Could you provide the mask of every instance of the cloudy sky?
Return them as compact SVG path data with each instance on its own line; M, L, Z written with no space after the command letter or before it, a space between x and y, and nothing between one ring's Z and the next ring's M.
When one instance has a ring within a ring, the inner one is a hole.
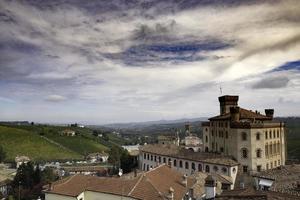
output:
M265 108L274 108L276 116L300 116L300 0L294 0L163 0L111 0L107 1L63 0L30 0L24 1L0 0L0 120L26 120L40 122L66 123L77 122L95 124L136 121L204 117L216 115L219 110L217 97L222 93L240 95L240 106L261 112Z

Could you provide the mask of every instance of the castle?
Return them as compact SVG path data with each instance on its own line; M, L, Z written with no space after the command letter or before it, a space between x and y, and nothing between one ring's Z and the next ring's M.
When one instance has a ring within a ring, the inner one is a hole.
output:
M239 96L231 96L228 95L219 97L220 107L220 115L210 118L208 122L202 123L204 148L206 152L215 152L220 154L233 156L233 158L239 162L243 172L258 172L278 167L278 166L285 165L286 155L285 124L273 119L274 111L273 109L265 109L265 115L261 114L257 111L253 111L241 108L238 105Z

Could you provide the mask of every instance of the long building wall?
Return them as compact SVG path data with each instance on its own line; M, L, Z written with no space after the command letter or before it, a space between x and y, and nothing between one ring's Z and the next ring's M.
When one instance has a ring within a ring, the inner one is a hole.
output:
M140 169L144 171L148 171L163 163L171 165L172 168L184 174L190 175L198 171L212 173L217 173L221 175L225 175L231 177L234 183L236 178L238 167L239 166L231 166L216 164L208 163L206 162L194 161L186 159L179 158L161 155L159 155L147 152L140 152L139 158L140 162Z

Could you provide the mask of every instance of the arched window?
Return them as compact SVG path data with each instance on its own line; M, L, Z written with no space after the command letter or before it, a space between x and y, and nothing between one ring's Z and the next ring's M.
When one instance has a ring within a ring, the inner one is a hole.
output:
M186 160L185 165L185 169L189 169L189 164Z
M257 158L261 158L262 154L262 150L261 149L257 149L256 152L256 156Z
M273 153L272 144L269 144L269 154L272 155Z
M268 157L268 143L266 143L265 148L265 156Z
M144 159L146 159L146 154L144 152Z
M218 171L218 167L216 166L213 167L213 168L216 173Z
M205 147L205 152L208 152L208 147Z
M277 149L279 155L281 151L280 145L279 141L277 144Z
M227 172L227 168L226 167L222 167L222 171L225 175Z
M256 133L256 140L260 140L260 133Z
M247 157L248 159L248 152L247 148L242 148L241 151L241 157L246 159Z
M151 160L149 158L149 154L147 154L147 160Z
M144 172L146 169L146 164L144 162L143 167Z
M179 163L179 167L182 168L183 166L182 160L180 160Z
M198 166L198 171L202 171L202 164L199 163Z
M195 172L195 163L192 163L191 167L193 171L194 170Z
M210 168L209 165L206 165L205 168L205 172L209 173L210 172Z
M270 129L269 134L269 138L272 139L272 133Z
M174 161L173 165L176 167L177 165L177 160L175 158Z
M276 145L274 142L273 147L274 154L277 154L277 150Z
M205 139L206 143L208 143L208 136L206 134Z
M268 132L266 130L265 135L265 139L268 139Z
M246 141L247 139L247 133L243 132L242 135L242 141Z
M159 155L158 160L160 164L161 162L161 157Z

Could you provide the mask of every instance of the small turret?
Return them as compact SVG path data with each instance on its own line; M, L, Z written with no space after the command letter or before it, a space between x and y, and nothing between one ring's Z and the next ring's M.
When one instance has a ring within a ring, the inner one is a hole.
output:
M230 112L230 108L233 107L239 106L238 105L238 101L239 97L238 96L234 96L227 95L219 97L220 107L220 115L223 115Z
M265 109L265 115L270 118L273 119L274 113L274 109Z

